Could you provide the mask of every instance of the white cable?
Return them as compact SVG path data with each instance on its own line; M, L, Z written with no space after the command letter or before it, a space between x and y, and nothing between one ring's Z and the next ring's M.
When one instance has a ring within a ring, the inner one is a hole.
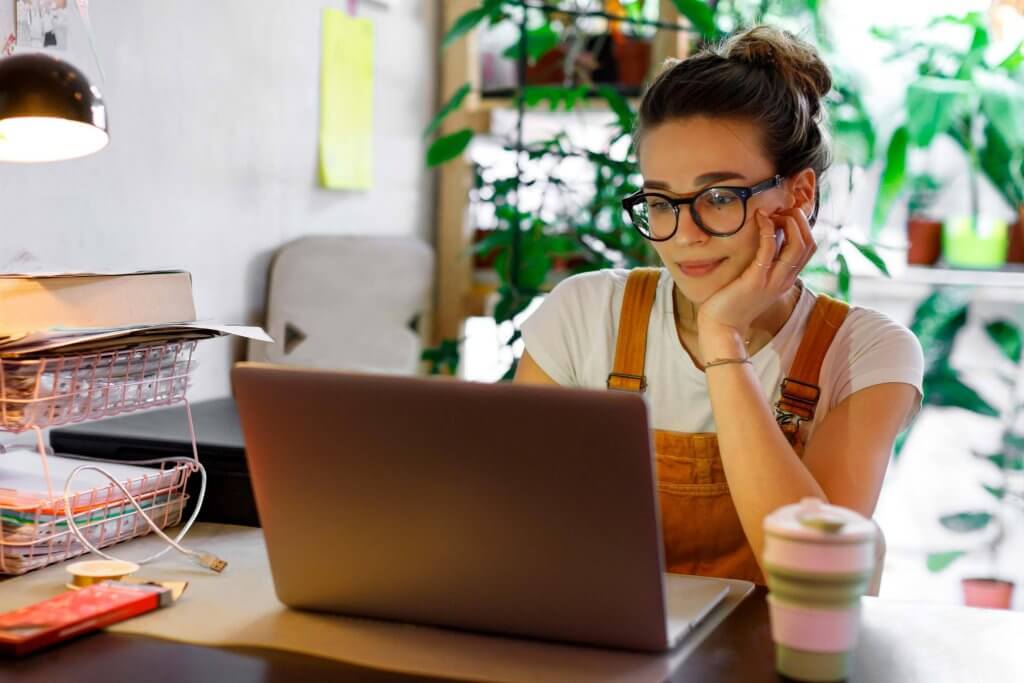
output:
M101 551L87 540L75 521L71 503L70 492L73 479L80 471L91 470L103 475L120 490L152 530L168 543L168 547L142 560L133 560L137 564L146 564L163 556L172 548L195 559L203 566L218 572L222 571L226 565L224 561L207 552L191 550L180 545L179 541L186 535L198 516L205 496L207 478L205 469L201 463L191 457L179 456L151 460L135 461L131 464L143 465L172 462L188 462L201 476L200 488L193 512L176 537L172 539L149 517L137 500L118 479L105 470L95 465L82 465L75 468L67 477L64 489L64 507L68 529L85 548L94 553L109 560L119 559Z

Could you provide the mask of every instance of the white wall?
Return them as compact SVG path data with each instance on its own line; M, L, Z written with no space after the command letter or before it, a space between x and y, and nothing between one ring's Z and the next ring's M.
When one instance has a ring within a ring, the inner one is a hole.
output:
M198 315L236 322L260 323L269 257L280 244L307 233L361 233L417 235L430 240L432 220L431 180L423 161L425 149L420 134L435 108L437 2L433 0L393 0L390 10L362 2L358 13L375 24L374 189L368 192L329 192L316 186L321 7L345 7L348 3L305 0L92 0L89 5L97 52L106 79L98 82L108 105L112 142L102 153L84 159L43 165L0 165L0 271L180 268L192 271ZM227 339L201 343L193 399L227 395L229 365L243 349ZM76 63L95 74L82 34L71 38Z

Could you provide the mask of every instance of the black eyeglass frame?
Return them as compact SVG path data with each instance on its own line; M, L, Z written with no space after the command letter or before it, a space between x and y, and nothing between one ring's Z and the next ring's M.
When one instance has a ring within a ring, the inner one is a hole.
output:
M690 197L682 198L674 198L658 192L647 192L642 189L622 200L621 205L629 216L631 225L647 240L661 242L671 239L678 232L679 214L679 205L689 205L690 214L696 225L707 234L716 237L727 237L737 233L747 221L747 203L750 198L760 193L780 186L784 180L783 176L777 174L771 178L749 187L739 186L715 186L709 187ZM736 229L729 232L720 232L709 229L703 224L695 207L697 200L706 193L725 190L733 193L741 199L743 208L743 217ZM635 206L652 196L663 199L671 206L675 215L675 227L669 235L660 238L647 234L637 226L633 211ZM814 211L810 220L812 227L816 218L818 205L816 200Z

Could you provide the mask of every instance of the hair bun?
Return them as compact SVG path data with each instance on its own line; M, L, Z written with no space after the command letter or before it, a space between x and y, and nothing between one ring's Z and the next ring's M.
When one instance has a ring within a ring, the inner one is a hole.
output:
M732 61L773 70L785 81L806 96L811 112L816 113L820 107L819 100L832 89L832 75L813 46L791 33L768 26L757 26L730 37L723 46L721 55Z

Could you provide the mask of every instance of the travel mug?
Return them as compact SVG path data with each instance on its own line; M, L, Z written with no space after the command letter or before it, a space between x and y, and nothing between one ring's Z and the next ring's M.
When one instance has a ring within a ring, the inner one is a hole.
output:
M860 621L860 599L869 587L874 572L876 528L871 521L852 510L827 504L816 498L805 498L800 503L785 506L768 515L764 521L765 536L763 562L769 589L768 599L772 634L775 644L777 672L792 679L819 682L844 680L849 676L853 652L856 646Z

